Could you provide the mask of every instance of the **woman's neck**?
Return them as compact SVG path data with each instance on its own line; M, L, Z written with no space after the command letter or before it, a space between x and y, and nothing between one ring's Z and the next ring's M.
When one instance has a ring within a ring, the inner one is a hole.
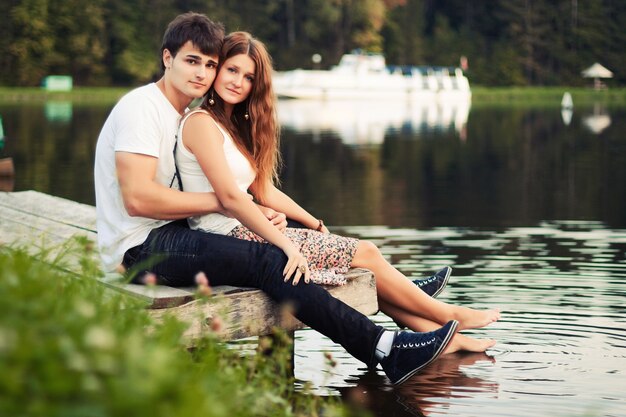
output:
M232 119L231 118L234 107L234 105L228 103L224 103L224 113L228 120Z

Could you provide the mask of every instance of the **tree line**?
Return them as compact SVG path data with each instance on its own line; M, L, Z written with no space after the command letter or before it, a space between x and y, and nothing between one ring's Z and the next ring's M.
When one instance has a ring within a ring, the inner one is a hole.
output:
M70 74L76 85L134 85L159 77L158 52L165 26L177 14L191 10L207 14L212 19L224 23L227 31L246 30L265 42L273 57L276 69L309 68L328 68L338 62L342 54L355 49L384 53L388 64L459 66L462 58L471 83L490 86L519 85L584 85L580 72L597 61L614 72L613 84L622 85L626 82L626 75L622 69L626 66L626 2L617 0L265 0L43 0L10 0L0 3L0 15L5 16L0 27L0 86L38 86L44 76L52 74ZM315 53L323 57L320 63L313 63L311 58Z

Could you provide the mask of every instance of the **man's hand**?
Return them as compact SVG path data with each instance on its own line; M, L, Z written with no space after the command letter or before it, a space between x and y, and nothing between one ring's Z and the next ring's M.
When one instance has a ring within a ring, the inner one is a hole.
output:
M283 213L278 212L270 208L261 205L257 205L258 207L270 222L282 232L284 232L287 226L287 222L286 215Z

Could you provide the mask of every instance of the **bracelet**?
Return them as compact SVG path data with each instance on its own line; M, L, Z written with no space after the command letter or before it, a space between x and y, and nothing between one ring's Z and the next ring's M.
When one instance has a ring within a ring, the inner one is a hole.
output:
M324 223L322 219L318 219L319 223L317 229L316 227L316 231L321 231L324 226Z

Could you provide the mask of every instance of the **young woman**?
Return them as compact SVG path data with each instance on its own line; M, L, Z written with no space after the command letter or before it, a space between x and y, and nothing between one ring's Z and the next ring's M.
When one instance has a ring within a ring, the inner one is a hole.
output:
M385 260L376 246L370 242L330 234L324 224L275 187L279 162L279 131L271 82L272 67L270 58L263 44L247 33L235 32L225 37L218 73L212 87L199 108L187 114L181 121L177 142L176 161L185 190L201 192L214 191L223 206L233 217L216 213L189 218L191 228L233 236L243 239L272 243L284 251L288 259L283 272L285 281L293 278L292 284L296 286L302 277L307 284L311 279L317 283L341 285L345 279L342 275L351 267L367 268L375 274L380 309L398 322L418 331L431 331L451 320L458 320L460 329L480 328L499 320L499 310L478 310L446 304L428 296ZM249 191L260 203L282 213L310 228L278 230L249 198ZM496 341L474 339L457 334L448 348L448 352L458 350L483 351L494 345Z

